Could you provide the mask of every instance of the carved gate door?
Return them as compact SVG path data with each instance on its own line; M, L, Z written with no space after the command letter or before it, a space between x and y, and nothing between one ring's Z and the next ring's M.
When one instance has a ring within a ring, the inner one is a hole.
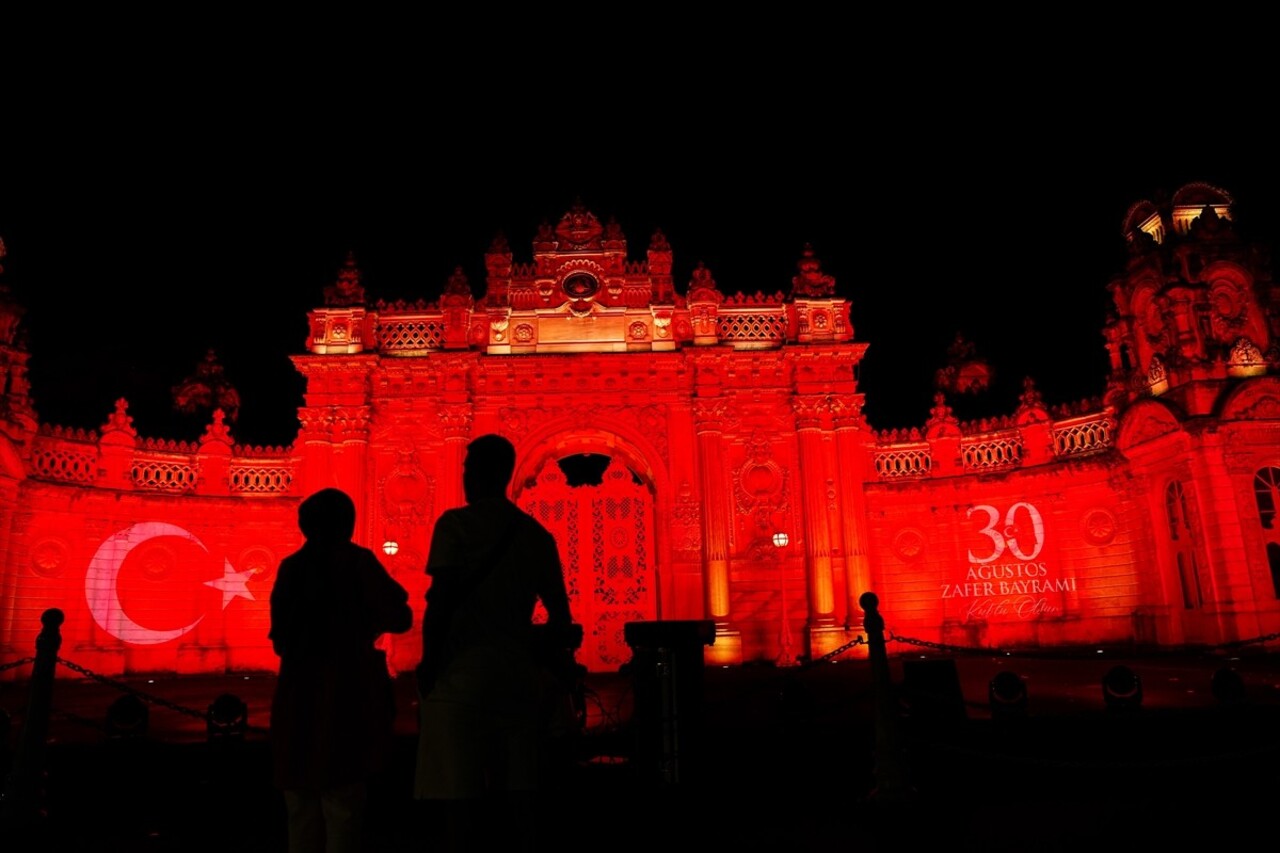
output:
M607 467L600 485L569 486L555 459L547 461L532 487L527 488L516 498L519 505L551 531L558 543L574 620L583 626L583 643L576 659L592 672L612 672L632 657L624 637L625 622L656 619L652 496L644 485L635 482L629 469L616 456ZM546 619L540 606L536 619Z

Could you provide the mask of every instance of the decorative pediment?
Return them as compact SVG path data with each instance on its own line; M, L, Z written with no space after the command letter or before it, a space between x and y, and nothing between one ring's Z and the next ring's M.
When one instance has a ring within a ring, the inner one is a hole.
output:
M1280 380L1272 376L1249 379L1230 393L1222 405L1221 420L1280 420Z
M413 303L376 301L367 308L358 270L350 257L336 284L326 290L326 306L310 313L310 354L339 355L373 351L393 357L417 357L439 350L482 350L491 355L598 352L671 352L686 347L727 346L739 351L780 349L788 345L818 346L849 343L853 336L848 300L835 296L835 278L823 272L811 246L806 246L790 291L724 294L705 264L698 262L682 295L672 280L673 250L662 230L652 231L644 259L629 259L623 229L613 217L604 222L578 201L558 220L543 220L532 242L532 261L517 261L505 234L498 232L485 255L485 280L473 290L461 266L454 269L438 301Z
M1163 402L1147 400L1137 403L1123 414L1117 436L1116 446L1123 450L1180 430L1181 426L1180 420L1170 406Z
M554 229L558 250L565 251L603 250L602 239L605 229L596 216L586 208L581 202L577 201L569 211L565 213ZM617 235L611 235L616 241Z

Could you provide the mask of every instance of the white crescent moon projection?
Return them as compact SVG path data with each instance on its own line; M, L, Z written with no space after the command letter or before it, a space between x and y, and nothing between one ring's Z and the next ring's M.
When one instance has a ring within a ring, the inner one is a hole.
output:
M145 645L161 644L178 638L195 628L202 619L203 614L184 627L166 630L149 629L131 620L125 613L119 600L117 586L118 575L125 558L135 547L157 536L175 536L193 543L207 553L207 549L198 538L183 528L163 522L146 522L133 525L115 534L100 546L89 564L85 580L86 597L90 613L99 627L112 636L126 643ZM225 561L224 576L204 583L223 591L223 609L235 597L254 598L245 585L252 572L236 573L229 561Z

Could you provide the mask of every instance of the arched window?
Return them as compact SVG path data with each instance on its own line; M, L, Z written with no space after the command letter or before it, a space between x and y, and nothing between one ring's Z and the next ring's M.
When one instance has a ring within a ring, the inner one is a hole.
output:
M1275 525L1278 499L1280 492L1280 467L1266 467L1256 471L1254 483L1256 503L1263 532L1274 595L1280 599L1280 532Z
M1203 596L1194 544L1192 520L1186 491L1181 482L1176 480L1170 482L1166 488L1165 495L1166 514L1176 570L1181 590L1184 608L1193 609L1203 605Z
M1269 567L1275 595L1280 599L1280 545L1274 542L1270 542L1266 544Z
M1280 490L1280 468L1268 467L1259 470L1255 475L1255 489L1256 501L1263 529L1268 530L1274 529L1277 503L1277 495Z

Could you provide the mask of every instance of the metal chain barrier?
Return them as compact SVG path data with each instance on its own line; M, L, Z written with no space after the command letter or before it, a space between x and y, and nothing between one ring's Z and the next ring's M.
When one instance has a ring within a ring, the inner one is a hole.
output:
M1064 658L1063 650L1045 649L1009 650L991 647L955 645L896 635L893 631L888 630L886 640L958 654L1000 657L1045 658ZM1261 645L1280 640L1280 633L1272 633L1247 639L1225 642L1217 644L1132 650L1133 654L1145 657L1185 657L1189 654L1208 654L1217 651L1235 650L1252 645Z
M1190 757L1147 757L1137 760L1095 758L1087 759L1019 755L992 751L990 743L980 750L959 742L931 737L923 730L910 732L907 736L914 748L938 754L948 754L971 761L1063 769L1090 769L1099 770L1133 768L1152 770L1207 767L1219 762L1255 760L1280 754L1280 738L1273 738L1249 747L1247 751L1240 749L1221 750ZM988 647L955 645L896 635L891 630L886 632L886 640L961 655L1013 658L1064 659L1063 650L1010 650ZM1144 649L1137 653L1146 658L1167 657L1185 657L1191 654L1211 654L1218 651L1234 651L1247 646L1260 646L1280 640L1280 633L1272 633L1247 639L1188 647ZM965 706L977 709L988 708L987 702L963 701ZM925 695L919 698L944 700L951 698Z
M140 691L125 683L96 673L74 662L58 657L57 663L90 679L134 696L139 699L151 704L164 707L184 715L203 720L207 723L210 717L209 712L185 707L164 698ZM106 727L99 722L65 711L59 711L59 715L63 718L87 727L106 732ZM27 657L0 665L0 672L33 663L35 657ZM259 732L266 732L265 728L253 726L246 727Z
M56 659L59 664L79 673L93 680L134 696L144 701L168 708L176 712L204 720L208 718L207 712L184 707L161 697L156 696L140 691L125 683L93 672L84 667L60 657Z
M797 665L794 671L801 672L812 668L816 666L833 660L843 654L847 651L859 645L865 645L866 641L863 635L858 635L852 640L839 647L811 660L804 661Z

